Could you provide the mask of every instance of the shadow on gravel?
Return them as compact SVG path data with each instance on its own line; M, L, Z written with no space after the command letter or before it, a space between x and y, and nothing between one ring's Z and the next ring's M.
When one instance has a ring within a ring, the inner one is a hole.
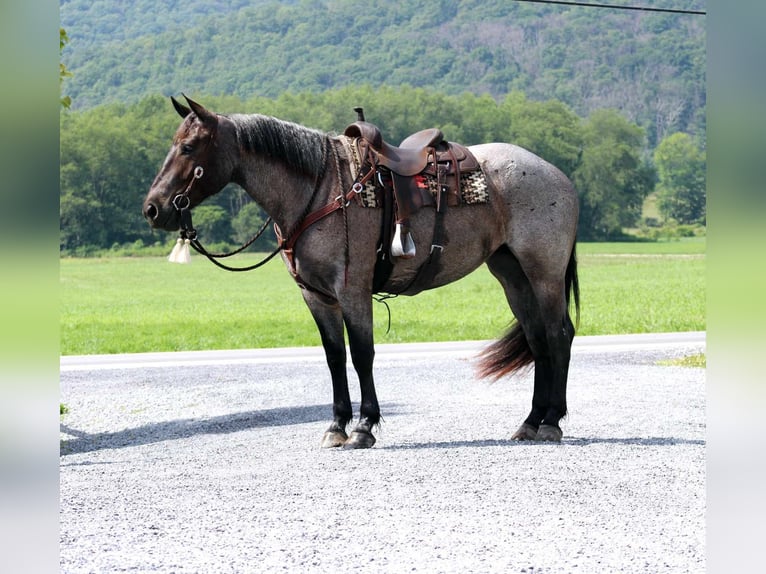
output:
M285 407L240 413L205 419L187 419L154 423L120 431L89 434L71 428L64 424L59 425L61 432L74 436L74 439L60 441L60 456L110 449L130 447L209 434L227 434L255 428L282 426L331 420L332 404L307 406Z
M570 446L588 446L602 444L608 444L628 446L641 446L652 447L661 446L694 445L701 446L706 444L705 440L684 439L661 437L631 438L586 438L578 439L565 436L561 443L557 444L549 442L519 441L509 439L438 442L420 443L409 443L380 447L381 450L406 450L429 449L472 448L494 447L553 446L565 447Z

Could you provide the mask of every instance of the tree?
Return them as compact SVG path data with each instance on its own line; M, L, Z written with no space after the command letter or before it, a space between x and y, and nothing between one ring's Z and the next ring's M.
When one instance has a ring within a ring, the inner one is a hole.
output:
M682 224L706 223L706 155L688 134L679 132L671 135L661 141L654 153L654 159L658 174L657 195L659 212L666 218L671 218Z
M151 237L151 231L141 215L141 202L156 171L156 162L151 162L147 156L141 133L137 133L130 118L126 116L125 109L119 106L107 106L82 115L75 113L62 114L60 136L60 168L61 198L60 213L62 246L71 249L87 245L110 247L115 244L131 243Z
M652 189L654 176L653 171L640 157L645 135L642 129L629 122L614 110L599 110L594 112L584 126L584 146L580 166L574 171L574 181L581 199L579 234L582 239L614 239L620 237L623 227L633 227L640 218L644 198Z
M507 96L502 106L509 109L511 124L509 141L526 148L562 170L566 175L571 177L580 160L583 141L583 134L580 118L563 103L555 100L544 102L529 101L523 93L513 92Z
M193 216L193 222L201 241L205 243L229 242L231 238L232 232L231 220L225 209L217 205L200 205L194 209Z
M60 62L59 69L59 83L60 89L65 77L72 76L71 72L69 72L64 64ZM67 34L64 28L60 28L60 55L69 39ZM71 98L68 96L60 96L60 105L65 108L70 108L71 104Z
M262 209L254 202L249 202L243 206L232 222L232 227L234 231L234 239L239 244L243 244L252 239L265 222L266 218ZM274 238L273 233L264 233L253 245L250 250L268 250L273 249L276 245Z

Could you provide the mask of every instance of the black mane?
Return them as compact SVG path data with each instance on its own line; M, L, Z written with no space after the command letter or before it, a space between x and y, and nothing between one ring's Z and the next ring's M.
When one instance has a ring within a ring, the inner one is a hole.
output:
M323 172L325 161L325 141L328 136L325 133L290 122L259 114L236 114L227 116L235 125L237 137L243 150L266 155L282 160L292 167L310 176L317 177Z

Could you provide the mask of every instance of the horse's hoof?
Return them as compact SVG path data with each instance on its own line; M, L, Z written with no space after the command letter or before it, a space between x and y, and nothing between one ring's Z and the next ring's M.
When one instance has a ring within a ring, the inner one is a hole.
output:
M519 441L530 440L535 440L538 432L536 428L524 422L512 436L511 440Z
M321 444L321 448L333 448L340 447L344 445L348 439L347 434L343 431L325 431Z
M376 440L374 436L370 433L365 431L358 431L354 430L351 434L343 446L344 449L363 449L370 448L375 444Z
M563 436L563 432L560 428L556 426L542 424L539 428L535 437L533 438L537 441L561 442Z

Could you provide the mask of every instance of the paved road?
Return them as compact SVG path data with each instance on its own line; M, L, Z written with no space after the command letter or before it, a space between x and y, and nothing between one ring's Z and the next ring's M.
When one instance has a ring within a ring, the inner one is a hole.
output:
M579 337L575 343L569 383L570 416L563 423L564 439L561 445L516 443L508 439L527 412L531 398L531 376L491 384L474 379L472 359L481 343L379 345L376 363L377 388L385 419L371 451L328 451L317 448L331 414L329 377L319 349L299 349L70 357L61 359L61 399L71 408L61 424L61 572L355 572L705 572L705 370L657 365L658 360L705 351L704 333L611 337Z

